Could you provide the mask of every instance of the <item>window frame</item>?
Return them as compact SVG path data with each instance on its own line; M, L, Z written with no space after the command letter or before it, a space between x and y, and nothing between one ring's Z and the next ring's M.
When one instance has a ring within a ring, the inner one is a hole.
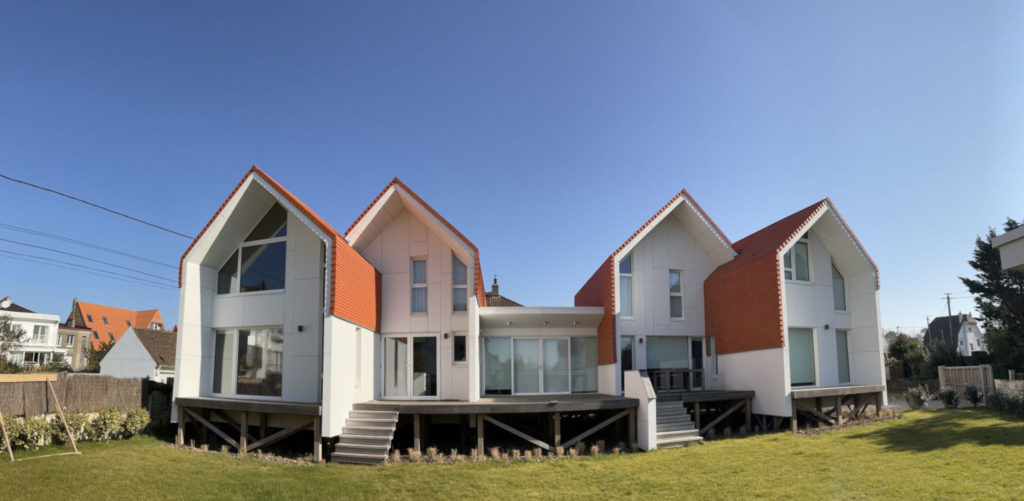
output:
M33 327L33 331L31 335L29 343L32 344L46 344L46 339L48 336L48 326L44 325L36 324Z
M680 321L685 320L685 309L683 301L683 270L671 269L669 271L669 316L672 321ZM679 297L680 309L680 316L672 316L672 298ZM672 274L678 274L679 278L679 291L674 293L671 289L671 278Z
M429 265L427 256L417 256L409 258L410 267L409 271L410 281L410 314L417 316L424 316L429 314ZM424 289L424 311L415 311L414 291L417 289ZM418 260L423 262L424 272L423 282L416 282L415 273L415 264Z
M846 282L845 277L836 265L834 261L830 261L831 265L832 277L833 303L834 311L838 312L849 313L848 297L846 287L845 288ZM840 310L836 304L836 278L837 274L842 282L842 290L843 308Z
M452 335L453 342L452 347L452 364L456 366L463 366L468 364L468 334L453 334ZM456 347L460 338L462 339L463 347L462 359L457 358L456 353Z
M786 281L807 284L813 282L813 262L812 251L809 239L809 231L797 240L783 256L783 276ZM805 280L796 278L796 273L794 253L797 246L802 244L806 247L807 259L807 279ZM786 273L790 273L790 276L786 277Z
M787 357L791 357L791 349L790 330L797 329L810 331L811 347L811 352L812 358L811 363L814 374L814 380L810 383L800 383L794 384L792 381L792 368L790 368L790 388L798 387L803 388L814 387L818 387L820 383L819 351L818 329L813 327L792 326L788 326L786 332L786 343ZM790 360L790 367L792 367L792 360Z
M284 367L287 360L284 356L284 344L287 339L283 325L268 325L262 326L228 327L211 329L212 333L211 354L214 355L209 363L209 370L211 375L208 385L210 396L234 399L283 401L286 386L285 381L286 372ZM281 372L282 382L282 396L249 395L237 393L238 367L238 341L241 330L265 330L267 329L280 329L282 333L282 368ZM213 392L214 383L216 356L215 357L216 339L218 332L224 332L230 339L225 340L225 346L231 349L229 380L228 385L230 392Z
M635 284L632 279L634 275L634 267L632 261L632 252L620 259L617 265L618 290L616 295L619 302L619 316L623 319L633 319L635 314L634 307L635 306L634 295ZM622 284L623 278L628 278L630 283L629 290L629 314L623 313L623 306L626 304L622 292ZM622 273L622 262L627 260L629 261L629 273Z
M573 391L572 340L576 338L585 339L594 339L597 343L597 336L578 335L574 336L481 336L481 339L508 339L510 343L510 394L492 393L486 393L486 383L483 379L486 375L486 364L487 356L481 356L481 372L482 376L480 390L481 396L494 397L531 396L584 394L596 394L600 390L586 391ZM564 340L567 344L567 354L566 358L567 370L567 392L544 392L544 340ZM538 341L538 386L541 392L517 392L515 378L516 374L515 351L516 340ZM482 341L480 345L482 351L486 342ZM599 367L600 363L596 363L595 368Z
M216 292L214 296L225 297L244 295L251 295L283 293L287 288L287 277L288 273L287 256L288 223L289 210L282 205L285 212L285 235L249 241L245 240L274 208L273 206L256 222L249 232L220 265L216 269L218 276L217 290L219 290L220 270L232 259L236 259L235 277L230 286L230 290L224 293ZM281 289L271 289L245 292L241 291L242 273L242 252L244 248L271 244L285 242L286 247L284 276L282 278L283 283Z
M75 337L75 335L67 335L66 343L65 346L69 348L70 348L74 347Z
M469 297L468 293L469 269L467 265L452 252L452 268L451 272L452 290L452 294L451 309L453 314L467 314L468 312ZM456 261L464 267L465 271L465 282L461 284L456 284L455 279L455 263ZM463 290L465 294L465 309L459 310L456 309L455 296L456 290L460 289Z

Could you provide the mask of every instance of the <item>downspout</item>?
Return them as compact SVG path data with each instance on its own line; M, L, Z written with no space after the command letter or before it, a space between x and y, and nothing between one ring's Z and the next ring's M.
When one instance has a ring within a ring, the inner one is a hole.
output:
M320 258L321 266L318 283L320 284L319 291L320 295L319 304L322 311L318 320L319 324L318 329L319 344L318 357L318 367L320 368L318 382L318 400L322 407L324 399L323 389L324 385L324 327L326 312L324 309L326 284L325 283L325 277L327 265L325 248L326 244L321 241L320 252Z

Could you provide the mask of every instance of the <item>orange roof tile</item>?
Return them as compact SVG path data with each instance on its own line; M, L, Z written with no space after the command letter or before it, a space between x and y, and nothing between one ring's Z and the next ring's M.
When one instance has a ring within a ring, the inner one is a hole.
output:
M98 349L102 343L109 342L111 334L116 342L130 326L136 326L147 328L154 322L164 324L159 310L152 310L136 311L80 301L75 302L88 329L95 332L99 335L99 339L92 338L93 349Z

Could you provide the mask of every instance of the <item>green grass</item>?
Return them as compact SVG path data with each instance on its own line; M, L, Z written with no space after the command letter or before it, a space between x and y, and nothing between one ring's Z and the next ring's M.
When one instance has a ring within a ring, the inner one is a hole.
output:
M83 455L44 458L10 464L0 458L0 493L18 498L253 498L455 498L647 497L729 499L753 497L833 499L899 497L926 498L1021 498L1024 490L1024 421L976 409L908 411L901 420L816 435L775 434L713 441L700 446L638 454L527 463L404 464L377 468L344 465L286 466L257 460L190 452L164 447L164 443L149 437L106 444L81 444Z

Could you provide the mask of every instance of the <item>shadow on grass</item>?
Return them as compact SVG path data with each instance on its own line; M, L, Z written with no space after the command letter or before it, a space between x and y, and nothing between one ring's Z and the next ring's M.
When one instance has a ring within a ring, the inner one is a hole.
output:
M926 418L913 420L884 428L874 428L847 435L843 438L869 441L894 451L926 452L949 448L961 444L1019 446L1024 445L1024 421L1017 418L983 410L965 409L954 410L932 410L920 411L928 414Z

